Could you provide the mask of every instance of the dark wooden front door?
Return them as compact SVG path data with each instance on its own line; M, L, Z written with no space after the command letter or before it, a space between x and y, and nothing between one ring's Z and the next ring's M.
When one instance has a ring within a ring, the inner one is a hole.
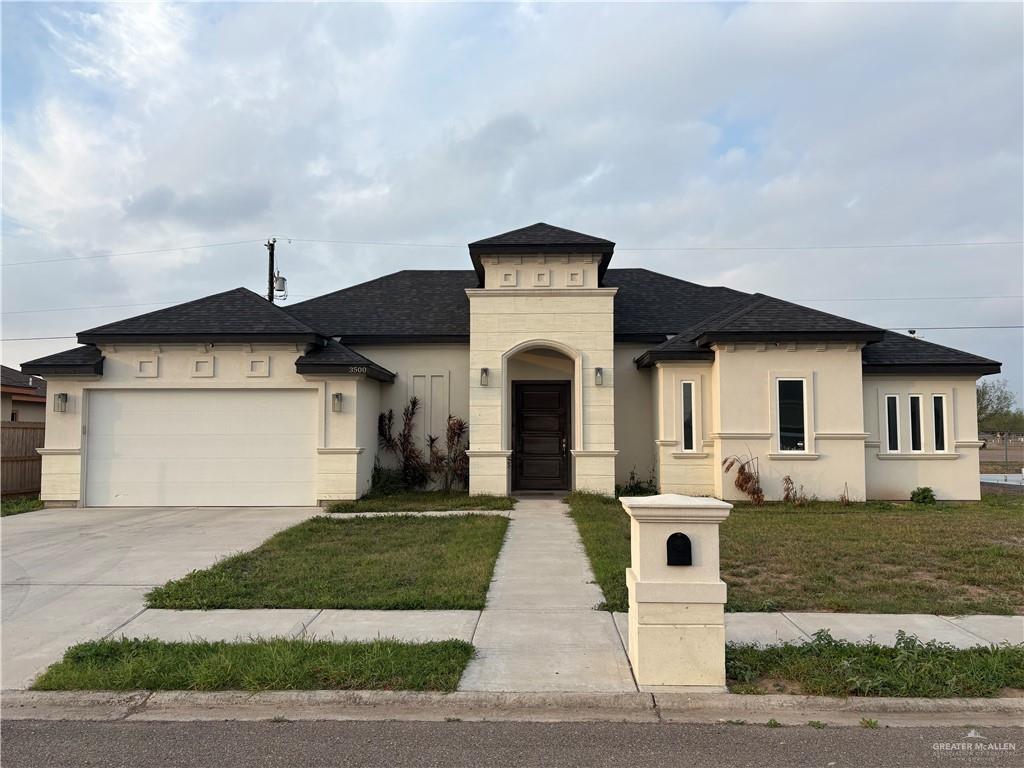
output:
M569 490L569 470L570 382L513 382L513 489L518 490Z

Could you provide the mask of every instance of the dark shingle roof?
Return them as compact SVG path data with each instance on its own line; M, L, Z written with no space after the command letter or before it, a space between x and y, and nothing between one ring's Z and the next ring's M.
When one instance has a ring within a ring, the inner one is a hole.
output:
M470 243L469 248L471 259L481 287L484 283L484 270L480 258L487 255L508 255L537 253L542 254L565 254L570 253L601 254L598 269L598 282L602 281L615 247L612 241L540 222L538 223Z
M986 375L1000 372L1002 366L999 362L958 350L886 330L881 342L867 346L862 353L864 373L961 373L967 375Z
M366 375L377 380L389 382L394 380L395 374L347 347L333 340L328 340L326 344L316 347L296 360L296 371L301 374L358 373L364 372L352 368L364 368Z
M198 340L214 342L264 340L307 342L316 340L316 333L294 317L245 287L228 291L105 325L78 333L79 343L109 343L151 340Z
M542 222L538 223L479 240L469 244L470 250L494 247L513 247L527 249L539 247L544 248L570 246L596 246L598 252L614 247L614 242L601 238L547 224Z
M0 365L0 383L4 386L16 387L36 390L39 395L43 396L46 392L46 382L38 377L27 375L24 373L4 365Z
M467 270L433 271L405 270L287 307L286 311L325 336L336 336L350 344L393 341L445 341L466 342L469 338L469 302L464 290L477 286L475 272ZM682 328L695 323L727 302L747 295L727 288L703 286L644 269L612 269L606 273L605 286L619 288L614 301L616 339L658 342Z
M60 374L65 375L101 375L103 368L103 355L97 347L91 345L81 346L26 362L21 365L23 373L34 375Z
M701 346L717 341L749 341L814 340L848 340L869 343L881 340L883 331L875 327L762 294L754 295L682 332L680 336Z

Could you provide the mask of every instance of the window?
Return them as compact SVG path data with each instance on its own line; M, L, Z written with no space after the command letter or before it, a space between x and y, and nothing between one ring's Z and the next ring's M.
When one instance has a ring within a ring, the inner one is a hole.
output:
M18 412L16 411L12 411L10 415L10 422L14 422L18 421Z
M805 422L805 381L801 379L779 379L778 384L779 442L780 451L806 451Z
M910 409L910 429L911 451L918 452L922 451L922 431L921 427L922 405L922 397L919 395L910 395L909 399Z
M888 452L898 452L900 448L899 423L899 399L897 395L886 395L886 402L887 447Z
M945 395L933 395L934 431L934 448L936 452L942 452L946 451L946 434L945 403Z
M694 423L694 404L693 400L694 386L693 382L689 381L685 381L681 383L682 391L682 447L683 451L693 451L695 446Z

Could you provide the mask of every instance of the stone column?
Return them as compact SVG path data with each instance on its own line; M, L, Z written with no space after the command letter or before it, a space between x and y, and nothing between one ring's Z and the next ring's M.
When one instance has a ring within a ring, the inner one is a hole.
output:
M636 679L642 690L668 690L716 692L725 691L725 644L724 605L726 601L726 584L720 580L718 525L728 517L732 505L717 499L666 494L647 497L622 498L621 502L631 519L631 566L626 573L629 597L628 652Z

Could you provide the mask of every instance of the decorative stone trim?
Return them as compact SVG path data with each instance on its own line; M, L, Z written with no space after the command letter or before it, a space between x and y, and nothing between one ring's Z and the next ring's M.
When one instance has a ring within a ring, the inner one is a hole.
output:
M709 437L716 440L723 439L771 439L773 435L771 432L735 432L731 433L722 432L718 433L710 433Z
M655 439L655 444L659 446L671 446L678 445L679 441L674 439Z
M466 295L471 298L486 296L540 296L577 297L581 296L608 297L614 296L618 292L618 287L606 288L561 288L557 287L543 288L502 288L475 288L465 289Z
M616 457L620 451L616 450L593 450L571 449L571 454L575 457Z
M955 440L954 443L956 447L964 447L981 448L984 444L984 442L979 440Z
M673 459L704 459L710 455L706 452L698 452L691 451L687 452L674 452L671 454Z
M820 458L822 454L814 453L790 452L775 452L768 454L768 459L775 461L786 461L790 460L805 461L812 461Z
M512 456L512 450L495 450L475 449L467 450L467 456L471 457L500 457L507 458Z
M37 448L36 451L40 456L53 455L80 455L82 449L78 448Z
M848 433L844 432L818 432L814 434L816 439L833 440L865 440L870 436L869 433L858 433L852 432Z
M336 454L345 455L352 455L364 453L365 448L361 447L350 447L348 448L317 448L317 453L323 455L332 455Z

